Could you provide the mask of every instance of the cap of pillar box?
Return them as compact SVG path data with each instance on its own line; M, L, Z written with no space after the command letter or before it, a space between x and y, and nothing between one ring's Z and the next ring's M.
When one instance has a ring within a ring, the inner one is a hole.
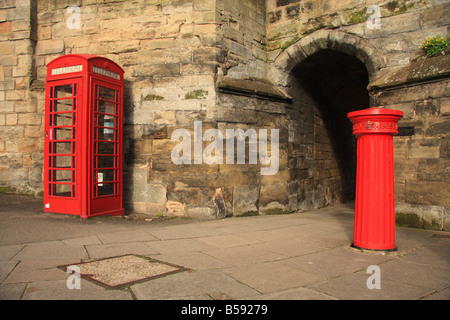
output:
M399 117L403 117L403 111L398 110L388 109L376 107L366 108L368 109L359 110L348 113L347 117L350 118L361 116L380 115L390 115Z

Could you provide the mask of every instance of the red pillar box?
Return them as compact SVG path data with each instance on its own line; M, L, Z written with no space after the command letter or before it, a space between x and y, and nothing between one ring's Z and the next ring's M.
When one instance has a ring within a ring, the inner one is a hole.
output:
M385 250L395 250L395 211L394 178L393 135L398 133L397 123L403 116L403 111L375 108L376 107L348 113L348 117L353 124L353 133L357 138L357 165L355 211L354 235L353 246L362 249Z

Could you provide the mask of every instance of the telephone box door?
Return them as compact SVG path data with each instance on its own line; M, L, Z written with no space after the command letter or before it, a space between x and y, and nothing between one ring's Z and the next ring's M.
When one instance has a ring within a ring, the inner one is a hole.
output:
M46 94L45 143L44 180L44 204L45 208L53 211L70 214L79 214L81 207L80 169L81 165L78 149L80 148L80 136L81 132L80 127L82 92L81 78L70 79L52 82L47 83Z
M99 212L113 214L117 213L117 208L122 208L122 143L123 91L122 87L97 79L93 79L91 88L92 96L92 103L93 107L92 112L91 131L92 137L90 162L91 206L91 216Z

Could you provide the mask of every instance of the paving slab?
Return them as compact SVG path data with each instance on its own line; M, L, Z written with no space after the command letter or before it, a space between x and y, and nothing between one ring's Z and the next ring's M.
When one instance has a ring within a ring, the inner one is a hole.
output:
M61 242L67 245L89 245L102 244L102 241L96 236L88 236L86 237L80 237L68 239L65 239L61 240Z
M423 287L409 284L399 281L385 278L382 274L380 283L381 285L380 289L369 289L367 286L367 282L369 275L364 273L349 273L317 283L306 286L306 288L343 300L409 300L418 299L430 293L430 289Z
M366 270L369 265L377 265L395 258L394 256L375 254L377 253L363 253L348 247L339 247L334 249L330 249L298 257L283 260L282 263L294 268L296 268L312 274L319 274L329 278L331 278L348 273L353 273L362 269Z
M11 259L21 251L25 246L26 245L9 245L5 246L0 246L0 261L6 261Z
M217 294L217 292L221 292L232 299L239 299L248 296L258 295L257 291L241 283L224 273L217 270L198 270L200 271L183 272L139 284L137 284L130 287L137 299L153 300L173 298L178 299L195 296L207 297L210 294Z
M405 283L430 289L432 291L441 290L450 286L450 270L442 268L436 265L429 265L414 263L412 263L402 258L394 260L382 264L380 267L383 279L391 279Z
M49 268L47 269L39 269L27 271L21 271L13 270L3 282L2 284L21 283L27 283L39 281L62 280L67 279L68 275L61 270L57 268Z
M288 257L279 253L273 252L252 246L238 246L240 247L221 248L210 250L203 251L204 253L213 257L220 260L232 265L243 265L252 264L280 260Z
M16 260L42 260L43 256L46 259L85 259L89 257L83 245L67 245L59 241L49 241L47 242L40 242L28 244L13 258Z
M152 255L153 258L178 265L188 268L198 270L212 269L230 266L231 264L225 261L216 258L210 255L206 254L202 252L188 252L184 253L175 253L156 255Z
M442 300L446 301L450 300L450 287L448 287L442 290L433 292L421 298L423 300Z
M98 237L103 244L108 244L123 243L132 242L155 241L159 239L144 231L140 230L133 230L131 231L127 231L108 233L100 234Z
M170 255L177 254L184 254L192 252L196 252L204 250L213 249L214 247L204 242L200 239L178 239L158 241L146 242L145 243L147 246L162 254L166 254Z
M142 242L127 242L125 243L104 244L98 245L87 245L85 246L87 253L88 251L89 258L94 259L104 258L118 256L127 254L148 255L152 255L160 253L153 249Z
M0 287L0 300L20 300L27 285L26 283L18 283L16 284L2 284Z
M317 291L302 287L297 288L268 293L262 294L255 296L247 297L244 299L251 300L339 300L336 298L331 296Z
M280 291L293 288L300 287L322 280L324 277L319 275L310 273L294 268L288 266L278 261L274 262L260 263L253 264L241 265L228 268L222 268L221 271L252 288L256 289L258 292L265 293Z
M261 243L261 241L256 239L251 239L253 238L243 236L234 234L230 234L228 235L214 236L197 238L198 240L210 245L211 247L222 248L227 248L239 246L251 245Z
M4 281L16 266L19 262L15 261L0 261L0 283L3 283Z
M105 299L109 300L132 299L220 300L225 299L296 299L404 299L449 300L450 282L450 244L449 233L396 227L397 251L386 253L350 248L353 232L353 210L351 206L343 205L313 211L290 214L247 217L235 217L204 222L184 219L148 222L106 217L85 220L78 217L42 213L42 200L26 197L0 195L0 299ZM125 255L136 254L185 267L189 270L136 284L122 290L106 290L97 284L81 279L81 290L68 290L66 281L70 275L57 266ZM381 271L381 289L367 288L367 266L377 265Z
M68 289L67 284L67 280L49 281L41 281L30 283L25 290L22 297L23 300L132 300L133 298L130 292L119 290L107 290L82 278L80 284L80 289Z

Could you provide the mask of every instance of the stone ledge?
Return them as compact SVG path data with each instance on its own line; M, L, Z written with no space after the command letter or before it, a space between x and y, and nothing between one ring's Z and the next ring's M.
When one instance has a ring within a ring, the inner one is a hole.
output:
M450 76L450 49L445 54L426 58L422 57L410 62L408 65L391 67L380 70L368 87L369 91L388 88L407 84L416 83L448 77Z
M251 78L241 78L237 79L233 78L221 78L217 83L217 87L220 92L248 96L276 101L285 102L291 102L292 98L280 90L272 83L267 80L263 79Z

